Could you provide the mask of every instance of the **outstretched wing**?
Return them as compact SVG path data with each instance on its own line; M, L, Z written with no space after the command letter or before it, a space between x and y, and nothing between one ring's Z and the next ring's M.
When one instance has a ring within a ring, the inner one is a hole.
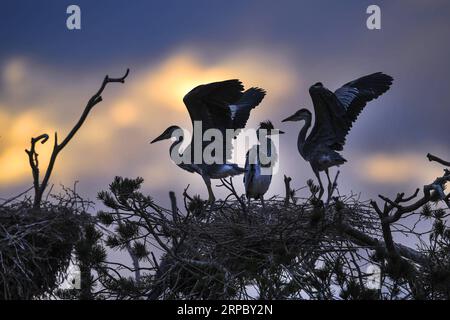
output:
M310 91L314 106L316 119L314 127L308 139L312 146L322 143L335 150L342 150L346 136L350 130L353 123L369 101L377 98L389 89L394 78L379 72L357 79L346 84L340 88L334 93L323 87L316 88L312 87Z
M250 115L251 110L260 104L264 97L265 97L266 91L260 88L250 88L244 92L240 99L234 104L230 105L233 129L240 129L244 128Z
M350 125L355 121L368 102L377 98L388 90L392 84L393 80L391 76L390 76L380 72L365 76L350 82L335 91L335 95L341 104L346 110L346 117L351 123Z
M249 117L251 109L257 106L261 102L265 95L265 91L258 88L251 88L244 92L244 88L241 82L237 79L233 79L199 86L190 91L183 99L191 118L191 122L198 121L202 121L202 131L213 128L218 129L222 132L224 139L224 155L225 159L230 159L232 150L232 139L225 134L225 129L239 129L244 128Z
M341 150L343 145L345 142L345 137L348 131L347 129L350 125L350 123L346 116L346 110L339 102L333 92L322 86L312 86L309 91L314 105L315 117L314 127L308 137L306 147L309 148L315 148L320 145L325 145L336 150Z
M186 95L183 100L188 110L192 122L197 121L202 121L202 126L204 130L211 128L215 128L219 129L232 127L232 120L230 106L242 97L244 87L240 81L236 79L234 79L197 86Z

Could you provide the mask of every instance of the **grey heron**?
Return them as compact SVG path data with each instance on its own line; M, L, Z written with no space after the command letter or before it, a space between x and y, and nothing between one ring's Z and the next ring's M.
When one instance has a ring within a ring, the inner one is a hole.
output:
M266 94L263 89L254 87L245 91L241 81L235 79L200 85L191 90L183 99L189 113L193 126L195 126L194 122L201 122L201 132L193 131L191 143L183 152L188 154L187 160L176 165L189 172L198 174L202 177L207 188L209 197L208 202L212 203L216 200L211 187L211 179L220 179L241 174L246 170L233 163L229 163L232 153L232 141L234 137L225 132L229 129L237 130L244 128L249 117L251 110L260 104ZM200 161L196 160L192 148L199 144L202 152L209 144L203 140L204 132L209 129L218 129L222 137L220 142L223 149L222 155L217 155L219 161L210 163L203 158L203 152ZM177 126L170 126L160 135L150 143L172 138L175 131L181 132L181 128ZM180 145L184 138L183 134L178 134L170 148L170 154L173 155L174 148Z
M264 207L264 195L269 188L272 178L272 171L274 163L277 161L277 150L269 136L276 134L283 134L284 132L279 130L275 130L273 124L269 121L261 122L257 132L258 144L253 146L246 154L245 172L243 181L244 181L246 196L250 203L251 198L260 200L263 207Z
M318 180L320 187L319 199L323 196L324 190L320 177L320 171L325 171L329 184L328 189L329 197L332 186L328 170L331 167L340 165L347 161L336 151L342 151L345 143L346 137L350 130L352 125L368 102L378 97L387 91L390 87L393 81L391 76L378 72L359 78L344 85L333 93L319 82L310 87L309 92L314 106L315 116L315 124L307 138L306 136L312 121L312 115L310 111L306 109L301 109L291 116L283 120L283 122L292 121L299 121L303 120L305 122L299 133L297 145L300 155L311 164L312 169Z

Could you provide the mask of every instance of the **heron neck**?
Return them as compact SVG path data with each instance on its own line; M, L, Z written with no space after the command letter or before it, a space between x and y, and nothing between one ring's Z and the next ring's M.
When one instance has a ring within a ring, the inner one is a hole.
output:
M305 119L305 122L302 128L299 133L297 144L298 144L298 149L300 153L305 158L304 149L306 141L306 137L309 127L310 129L311 123L311 117L309 117Z
M261 136L263 137L258 137L258 139L261 146L264 142L266 145L266 150L265 148L266 154L266 155L270 157L272 153L272 143L271 139L267 136Z
M182 153L179 152L179 150L184 139L184 137L185 136L181 135L180 136L176 138L176 139L172 144L169 149L169 154L172 159L172 157L173 155L177 155L182 156ZM173 153L176 152L176 154Z
M263 140L259 139L259 144L257 147L257 155L258 159L257 164L258 166L263 167L267 169L269 168L272 169L277 161L277 152L276 148L273 144L271 139L269 137L265 136ZM264 149L262 150L260 149L263 145Z

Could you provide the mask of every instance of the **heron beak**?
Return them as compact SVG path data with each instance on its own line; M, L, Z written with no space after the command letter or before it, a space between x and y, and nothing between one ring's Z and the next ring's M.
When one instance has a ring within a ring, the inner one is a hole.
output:
M285 132L278 129L274 129L270 130L270 131L268 135L272 136L273 135L282 134L286 133Z
M293 115L281 121L282 122L294 121L298 121L298 117L297 119L296 114Z
M165 136L165 133L162 134L150 142L150 144L152 144L159 141L167 139Z

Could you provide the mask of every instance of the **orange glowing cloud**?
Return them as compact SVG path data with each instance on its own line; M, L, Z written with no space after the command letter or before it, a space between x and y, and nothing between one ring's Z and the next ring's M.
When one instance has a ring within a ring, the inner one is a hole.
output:
M16 181L21 181L30 178L30 171L28 163L28 159L24 150L29 147L30 138L48 130L51 125L36 109L30 109L18 114L8 114L4 108L0 113L0 122L2 130L0 134L0 185ZM50 151L49 146L41 146L39 152L39 158L42 163L48 162Z
M120 127L126 127L131 126L137 122L139 117L138 111L136 106L128 101L124 100L125 101L119 101L113 105L111 109L109 114L114 124Z
M420 184L427 184L432 182L437 177L442 175L442 169L438 167L429 164L423 154L409 153L388 154L382 153L376 153L365 158L361 161L362 165L358 169L358 175L362 178L370 182L392 184L405 183L412 182Z
M299 84L299 80L282 57L275 54L255 52L251 53L247 52L238 53L218 59L217 61L206 64L191 50L183 50L172 55L155 67L145 72L138 79L134 94L142 101L152 102L156 106L170 107L185 113L185 108L182 101L184 95L197 85L227 79L239 78L248 86L261 86L270 92L270 97L275 99L290 91ZM271 65L277 68L267 68Z
M235 78L240 78L247 87L258 86L268 90L268 95L258 110L258 121L272 112L281 99L294 92L301 83L298 76L289 65L289 59L280 53L267 50L233 52L205 62L194 50L186 49L176 51L158 63L142 67L138 70L133 70L124 85L113 84L105 90L102 103L96 106L76 137L64 151L55 168L54 180L69 185L88 176L109 179L115 175L138 175L151 179L152 185L158 187L180 179L185 173L175 169L169 159L167 144L148 145L149 140L171 124L177 124L190 129L190 119L182 100L185 94L199 84ZM14 59L1 70L3 81L12 89L18 80L27 91L21 98L19 110L9 103L18 95L11 91L8 99L0 99L0 188L14 184L31 183L29 168L24 148L28 148L30 138L46 132L52 137L55 130L63 138L77 120L88 98L97 90L100 80L96 71L96 76L89 76L89 87L85 81L78 83L63 73L20 59ZM45 168L53 141L39 146L40 162ZM28 93L39 90L39 102ZM195 178L187 173L185 182ZM136 164L130 167L130 160Z

